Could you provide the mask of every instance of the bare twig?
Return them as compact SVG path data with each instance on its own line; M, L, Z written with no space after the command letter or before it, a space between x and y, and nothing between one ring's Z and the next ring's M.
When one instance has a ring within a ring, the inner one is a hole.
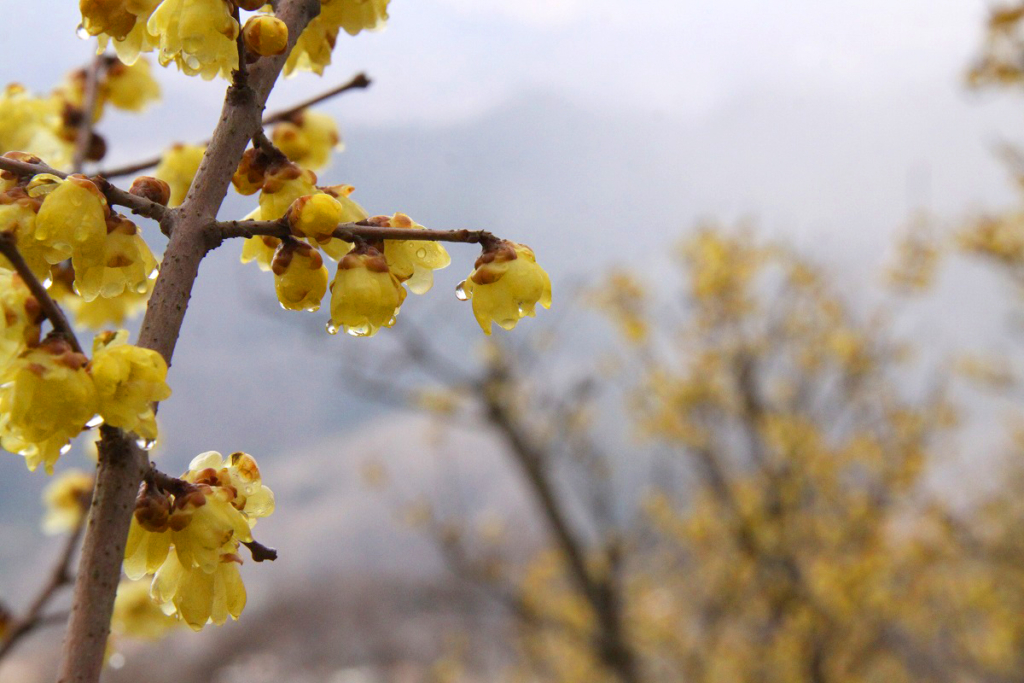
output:
M100 82L106 72L108 61L104 55L100 54L95 57L90 65L85 71L85 79L81 117L78 122L78 128L73 155L72 168L74 173L81 173L92 142L94 119L93 115L98 99Z
M0 232L0 251L7 259L25 283L39 304L43 313L50 322L54 330L68 341L76 352L83 354L83 350L71 326L58 305L52 299L44 286L33 273L17 248L15 235L8 232Z
M166 207L140 196L133 195L111 184L104 177L94 176L93 180L106 197L109 203L127 208L134 214L151 218L160 221L168 211ZM44 163L29 163L0 156L0 170L9 172L21 176L31 176L43 173L55 175L60 178L66 178L69 174L53 168Z
M66 538L65 545L48 579L23 615L15 621L7 635L0 643L0 660L10 653L21 640L37 629L65 621L67 616L63 613L48 615L42 613L56 595L65 587L69 586L72 580L71 567L85 524L83 519Z
M349 81L321 94L282 110L269 114L262 119L262 125L267 126L287 120L303 110L351 90L368 88L372 81L363 73L359 73ZM115 178L133 175L157 166L162 161L162 155L155 156L114 168L104 170L98 174L107 178ZM208 140L199 144L206 145L210 144Z

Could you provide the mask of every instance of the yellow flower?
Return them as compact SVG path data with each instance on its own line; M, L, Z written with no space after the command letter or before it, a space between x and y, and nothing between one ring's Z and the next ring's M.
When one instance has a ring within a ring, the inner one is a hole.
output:
M186 568L174 554L169 555L154 577L150 595L155 600L169 608L193 630L200 631L208 622L220 625L226 622L229 616L237 620L244 608L247 596L238 568L240 560L234 553L223 553L222 558L210 573L196 567Z
M331 54L337 39L338 29L328 26L319 15L310 22L300 35L287 59L284 69L285 75L291 75L297 70L308 70L322 76L325 67L331 63Z
M186 479L193 481L198 480L202 474L210 478L212 469L219 485L229 487L235 496L231 504L248 519L250 526L254 526L258 518L269 516L275 510L275 500L271 489L263 484L260 471L255 458L245 452L234 452L226 460L218 451L209 451L198 455L191 461Z
M0 312L3 316L0 320L0 365L5 364L25 350L26 346L37 344L40 336L41 310L39 303L31 293L20 276L13 272L0 270Z
M45 256L53 251L35 238L35 229L36 215L42 201L29 196L22 187L14 187L0 194L0 231L14 235L19 251L34 275L44 281L51 266ZM6 257L0 256L0 268L14 269Z
M243 29L243 36L246 46L254 53L261 56L283 55L287 48L289 35L287 25L279 19L269 14L260 14L249 18Z
M122 330L116 334L108 333L99 335L95 338L93 359L90 367L96 390L100 414L109 425L131 431L148 440L155 440L158 435L153 403L169 398L172 392L166 382L167 366L162 356L155 351L127 344L128 333Z
M107 298L119 297L123 292L148 292L151 287L151 281L156 278L157 262L146 243L133 223L120 215L113 214L108 221L108 232L103 244L103 250L96 259L90 259L76 253L72 259L75 276L74 284L80 296L88 302L100 297Z
M74 352L68 343L61 339L52 339L24 353L9 364L0 375L0 444L5 449L25 456L28 468L33 471L43 462L48 473L52 474L54 465L71 438L75 437L97 413L96 390L92 379L84 368L88 360L84 355Z
M373 336L382 327L392 326L407 293L398 280L389 270L384 256L374 247L358 246L341 259L331 290L331 319L327 330L333 334L341 327L352 336Z
M130 11L123 0L80 0L80 9L82 16L82 27L92 36L103 34L122 40L131 32L137 21L137 16Z
M327 288L329 274L321 256L317 250L308 244L294 240L279 245L272 262L277 296L282 307L288 310L303 310L314 311L318 310Z
M344 184L320 188L323 192L335 198L341 205L343 209L339 222L344 223L363 221L368 218L368 214L363 207L349 197L356 189L351 185ZM318 241L318 245L328 256L337 261L350 251L352 244L337 238L333 238L326 242Z
M164 155L161 162L153 172L153 176L168 183L171 189L171 196L168 206L173 207L180 206L183 202L198 170L205 151L205 147L192 145L177 144L171 147Z
M332 152L343 149L340 134L336 123L333 118L327 115L306 110L295 115L289 120L276 125L272 133L273 142L291 161L305 168L317 170L324 168L329 164Z
M293 202L303 196L316 194L317 190L315 186L317 180L316 176L312 171L304 170L293 164L282 164L267 170L259 200L260 220L275 220L284 216Z
M93 182L80 175L72 175L63 180L45 175L36 175L29 184L28 189L30 196L34 191L47 192L35 220L35 238L47 248L44 257L49 263L54 264L75 256L88 259L98 259L102 255L107 231L107 217L109 211L105 198Z
M240 30L238 23L233 17L228 3L221 0L164 0L147 21L147 31L156 38L159 50L158 61L165 66L173 61L183 73L191 76L198 75L208 80L219 74L230 79L232 70L238 67L236 40Z
M119 583L111 623L111 634L117 637L128 637L152 641L160 639L179 624L177 620L163 612L159 605L150 596L150 586L148 582L127 580Z
M49 293L71 317L75 325L96 331L122 326L126 320L135 317L145 310L152 288L154 280L146 280L146 291L140 292L127 288L121 295L110 298L98 297L88 302L72 290L75 272L68 264L61 264L51 269L51 275L53 282L49 288Z
M219 452L211 451L194 457L172 504L163 493L151 491L148 483L140 495L126 547L125 572L131 579L156 570L150 591L151 597L194 629L199 630L208 623L222 624L230 617L238 618L246 602L245 590L238 569L241 559L237 554L241 542L252 541L251 528L257 520L274 512L273 492L263 485L257 464L251 456L240 452L232 454L226 462Z
M145 59L140 59L130 66L117 60L108 70L103 83L103 94L106 100L116 107L127 111L138 112L143 110L151 103L160 100L160 89L159 85L152 75L152 70L149 61Z
M261 270L267 271L271 271L271 263L278 247L281 243L280 239L269 236L257 236L244 240L241 258L241 263L248 263L255 260Z
M383 27L388 18L387 9L390 0L322 0L321 18L330 26L344 29L349 35L355 35L364 29L375 30Z
M73 531L83 522L90 502L94 484L94 475L76 469L65 472L55 478L43 491L43 500L46 510L42 525L46 534L59 534Z
M477 260L475 269L468 279L459 286L460 298L472 299L474 316L486 334L491 334L492 321L507 330L513 329L521 318L534 315L537 302L546 308L551 308L551 284L548 275L536 262L533 251L525 245L504 241L497 248L489 249Z
M42 98L33 96L23 87L17 84L10 84L0 94L0 152L19 151L30 151L58 167L67 165L71 160L73 144L59 135L63 126L62 101L55 97Z
M431 241L401 240L384 240L384 254L391 272L402 282L406 283L413 294L424 294L433 286L433 271L447 267L451 262L450 256L440 243ZM392 228L415 229L424 229L424 226L417 224L404 214L397 213L391 218L383 217L381 224Z
M318 240L328 240L337 226L342 223L346 212L342 204L334 196L324 193L301 197L295 201L289 214L289 219L293 234L300 237L306 237Z
M83 19L83 26L90 35L98 36L98 52L103 53L111 41L118 58L125 64L134 64L141 53L151 51L157 45L156 38L147 31L147 22L162 0L80 0Z

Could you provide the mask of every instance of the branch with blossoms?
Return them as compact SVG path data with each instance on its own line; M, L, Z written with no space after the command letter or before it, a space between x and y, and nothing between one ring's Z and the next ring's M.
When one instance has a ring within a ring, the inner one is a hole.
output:
M393 326L408 293L425 294L433 284L433 272L452 262L441 243L477 243L483 251L458 291L487 335L494 323L509 330L539 305L550 307L550 281L529 248L480 230L429 230L402 213L373 217L351 198L352 185L319 186L314 170L325 167L341 139L334 121L309 107L341 94L369 86L363 73L346 83L277 113L265 115L266 101L280 76L298 70L324 71L339 35L380 28L388 17L385 0L166 0L143 2L81 0L82 32L97 38L101 52L88 68L74 72L50 97L36 97L16 86L0 94L0 304L6 313L0 339L0 445L50 473L78 435L99 426L98 463L59 673L59 683L97 683L118 603L138 601L195 629L240 617L246 594L237 568L244 545L256 563L276 558L276 552L252 537L254 522L273 511L274 499L251 455L236 452L225 459L214 451L195 456L185 474L177 479L154 470L147 453L159 437L155 416L158 404L171 396L167 375L202 259L229 238L244 238L241 258L273 273L276 296L286 310L316 311L330 290L330 331L366 337ZM95 129L107 106L138 112L160 94L144 52L188 75L227 81L221 116L210 138L200 145L175 145L157 158L92 174L81 171L102 160L107 144ZM230 187L243 196L258 195L258 208L240 221L217 220ZM168 241L159 264L131 215L155 220ZM120 327L132 310L146 309L135 344ZM76 339L75 324L99 330L90 353ZM153 168L152 175L136 177L126 191L107 179ZM122 574L150 586L120 588ZM338 262L333 281L324 259ZM44 319L54 328L42 338Z

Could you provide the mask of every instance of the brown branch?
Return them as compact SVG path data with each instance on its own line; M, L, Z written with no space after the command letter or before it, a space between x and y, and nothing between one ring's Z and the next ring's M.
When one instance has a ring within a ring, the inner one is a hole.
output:
M243 153L260 124L265 103L298 36L320 9L319 0L280 0L277 15L288 27L289 49L281 56L261 58L249 70L248 88L228 87L220 118L185 201L180 208L166 212L165 219L170 237L139 334L139 346L159 352L170 365L201 261L219 239L211 240L208 227L214 222ZM85 536L71 614L58 671L58 683L99 683L134 500L139 486L149 468L145 453L122 431L105 426L101 428L100 459L96 488Z
M359 73L349 81L330 90L294 105L286 109L272 113L264 117L263 122L264 126L288 120L305 109L330 99L351 90L367 88L372 82L365 73Z
M85 79L82 111L78 126L73 156L72 166L73 172L80 173L83 169L93 136L93 114L98 101L100 81L107 70L108 60L101 54L95 57L91 64L85 71Z
M269 158L271 162L288 160L286 156L267 136L262 126L254 134L252 141L253 146L257 148L265 155Z
M130 210L133 214L145 216L159 221L168 213L168 209L163 206L143 197L133 195L111 184L104 177L95 176L91 178L104 194L110 204L122 206ZM44 163L34 164L0 156L0 170L9 172L21 176L31 176L43 173L55 175L60 178L66 178L69 174L53 168Z
M76 352L84 353L82 348L71 326L59 306L53 300L43 285L31 270L16 246L16 237L10 232L0 232L0 253L7 259L24 282L41 307L43 313L50 322L54 330L68 341Z
M63 614L43 615L44 610L59 591L70 584L72 580L71 567L85 524L83 515L83 521L79 523L66 539L64 547L47 580L23 616L16 620L5 638L0 643L0 660L10 653L19 642L33 631L56 622L58 617L67 617Z
M372 82L364 73L359 73L349 81L321 94L284 109L265 116L262 120L262 125L267 126L287 120L303 110L351 90L367 88ZM139 161L102 171L98 174L108 178L114 178L132 175L155 167L162 161L162 155L156 155ZM208 140L200 144L201 146L210 144Z
M478 230L438 230L383 227L368 221L361 221L341 224L335 229L333 236L346 241L378 241L387 239L463 243L475 243L487 247L495 244L501 240L488 231ZM281 238L292 235L287 218L270 221L221 221L216 223L222 238L269 236Z

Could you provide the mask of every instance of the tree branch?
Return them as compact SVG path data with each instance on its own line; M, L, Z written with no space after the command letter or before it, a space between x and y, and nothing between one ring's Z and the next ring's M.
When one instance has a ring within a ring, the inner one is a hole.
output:
M8 232L0 232L0 252L11 264L15 270L25 283L39 304L43 313L50 322L54 330L68 341L76 352L84 353L82 348L70 324L60 308L52 299L44 286L33 273L17 248L15 235Z
M334 231L333 236L346 241L378 241L386 239L399 240L432 241L460 243L473 243L489 246L501 240L488 231L478 230L438 230L383 227L365 219L364 221L340 224ZM286 217L278 220L268 221L219 221L216 225L222 238L269 236L281 238L292 235L290 226Z
M289 49L281 56L260 58L248 71L248 88L228 87L221 116L184 203L179 208L167 211L164 217L170 237L140 331L138 345L159 352L170 366L201 260L220 239L211 240L208 227L215 220L241 156L260 125L265 103L297 38L320 10L320 0L282 0L277 6L277 16L289 27ZM150 465L144 452L121 431L105 426L101 428L100 461L95 494L84 541L80 568L58 675L58 683L99 683L113 608L136 493Z
M140 215L157 220L162 220L169 209L143 197L133 195L111 184L104 177L95 176L91 178L104 194L110 204L122 206L130 210L133 214ZM6 171L22 177L31 176L43 173L55 175L60 178L66 178L69 174L53 168L44 163L34 164L0 156L0 171Z
M351 90L367 88L372 82L364 73L359 73L347 82L321 94L282 110L277 111L265 116L262 120L262 125L267 126L287 120L303 110ZM115 178L133 175L157 166L162 161L162 155L155 156L114 168L103 170L97 174L108 178ZM204 145L209 145L209 140L199 144Z

